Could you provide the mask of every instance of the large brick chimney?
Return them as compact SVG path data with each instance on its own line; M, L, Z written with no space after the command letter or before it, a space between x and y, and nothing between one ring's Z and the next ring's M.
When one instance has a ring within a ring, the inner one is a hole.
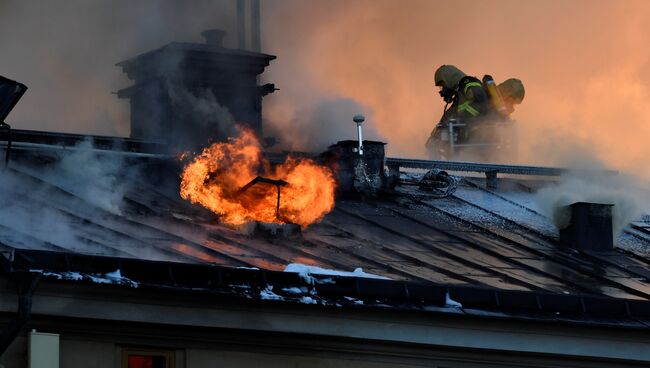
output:
M218 30L207 30L202 33L207 43L202 44L174 42L124 61L117 64L135 84L118 92L118 97L128 99L131 107L131 138L163 140L172 145L186 148L204 146L209 140L224 140L231 132L224 125L224 115L232 115L234 122L247 124L262 138L262 97L276 90L272 84L258 86L258 77L276 56L223 47L225 32ZM206 101L214 111L214 101L223 108L213 113L197 114L196 109Z

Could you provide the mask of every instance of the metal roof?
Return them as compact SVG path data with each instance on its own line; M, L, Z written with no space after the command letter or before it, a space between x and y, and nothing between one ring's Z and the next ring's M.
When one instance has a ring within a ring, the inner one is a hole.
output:
M141 179L130 181L119 212L105 210L90 198L55 180L39 167L12 162L12 166L0 175L11 180L1 180L0 249L4 249L7 258L26 270L33 268L58 272L85 272L92 275L98 257L117 257L106 261L113 266L130 262L146 262L153 271L129 275L134 280L161 277L155 284L170 287L183 284L159 268L173 267L196 270L191 282L201 283L200 276L212 266L223 272L241 267L257 269L266 277L294 262L347 272L360 267L366 272L386 277L394 281L373 280L337 281L335 294L342 298L346 291L357 297L370 293L375 300L391 299L391 306L403 305L404 300L423 300L415 290L430 293L446 291L466 307L498 312L516 307L529 313L563 311L582 314L602 308L601 313L621 317L640 316L646 318L650 305L650 257L640 250L650 245L650 223L639 220L618 237L619 247L610 252L580 252L560 247L555 226L532 206L530 188L540 184L522 179L498 179L510 185L500 185L499 190L487 190L481 178L465 177L454 196L442 199L433 198L409 185L373 198L339 196L335 209L320 222L303 230L302 237L277 239L249 236L236 229L219 224L214 215L180 199L174 187L166 189ZM30 215L35 207L41 217L62 222L59 228L51 224L52 231L40 230L37 217L32 224L20 224L16 220ZM167 162L170 176L175 176L173 162ZM71 262L69 257L83 257L84 262ZM153 159L143 157L135 160L145 164ZM97 273L110 271L99 267ZM5 262L6 270L13 264Z

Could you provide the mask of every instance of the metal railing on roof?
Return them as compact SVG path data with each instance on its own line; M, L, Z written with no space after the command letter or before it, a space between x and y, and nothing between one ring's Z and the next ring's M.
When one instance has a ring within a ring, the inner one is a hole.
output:
M536 166L516 165L451 161L430 160L387 157L384 162L389 169L389 175L397 175L400 168L417 169L426 169L424 170L436 169L448 171L484 173L487 179L487 186L490 188L496 188L496 184L497 174L525 175L536 176L559 176L573 172L579 172L580 170L565 168ZM283 152L281 153L266 153L266 157L273 163L283 162L289 154L298 157L317 158L316 154L305 152ZM615 170L582 170L586 173L604 175L615 175L619 172Z
M400 168L423 169L436 169L448 171L452 171L485 173L487 181L488 188L496 188L496 184L497 174L531 175L534 176L560 176L570 172L576 172L580 171L566 168L516 165L465 162L443 161L414 159L394 158L386 158L386 165L391 173L398 173ZM616 175L619 171L611 170L602 170L598 171L588 170L583 171L603 175Z
M386 158L386 165L389 167L412 168L419 169L428 169L435 168L448 171L477 172L482 173L492 172L508 174L530 175L549 176L559 176L569 171L565 168L529 166L495 164L466 162L442 161L431 160L392 158Z
M89 148L81 148L74 146L47 144L19 142L1 141L0 139L0 151L5 150L9 152L8 146L13 153L24 151L50 153L74 152L79 151L89 151L96 154L115 155L119 155L129 157L163 159L170 159L175 157L173 155L141 152L137 152L115 149Z

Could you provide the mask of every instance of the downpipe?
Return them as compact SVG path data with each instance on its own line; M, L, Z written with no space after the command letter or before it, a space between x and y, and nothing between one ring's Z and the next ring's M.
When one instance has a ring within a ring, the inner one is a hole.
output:
M8 166L9 162L11 153L11 149L12 137L11 127L8 123L0 122L0 130L6 130L7 134L7 144L5 153L4 168L5 170Z
M14 282L18 296L18 308L15 317L9 321L7 325L0 334L0 357L2 356L29 321L31 316L32 301L32 297L41 277L41 273L29 272L9 272L10 279Z

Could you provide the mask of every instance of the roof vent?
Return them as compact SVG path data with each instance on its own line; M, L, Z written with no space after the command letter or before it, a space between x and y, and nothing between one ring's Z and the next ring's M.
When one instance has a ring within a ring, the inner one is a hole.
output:
M583 202L577 202L570 205L565 208L569 219L568 226L560 230L560 242L562 246L584 251L602 251L613 250L612 204L603 204Z

